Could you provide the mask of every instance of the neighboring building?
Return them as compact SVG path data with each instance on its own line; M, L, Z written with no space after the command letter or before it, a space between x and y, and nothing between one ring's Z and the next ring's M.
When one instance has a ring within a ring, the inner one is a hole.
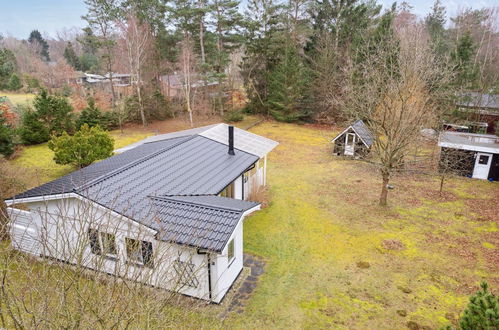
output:
M499 119L499 95L491 94L486 94L475 92L468 92L461 95L459 100L456 104L460 112L473 114L471 120L482 123L481 127L484 127L483 123L487 123L486 129L486 133L495 134L495 124Z
M79 84L100 84L109 83L111 75L110 73L103 75L88 73L83 73L83 75L79 75L76 81ZM125 74L113 73L112 76L113 85L120 87L130 86L132 83L132 74Z
M195 297L219 303L238 276L243 266L243 219L260 208L259 203L249 201L251 191L266 184L266 172L267 154L279 143L225 124L217 124L199 128L151 137L116 151L116 155L6 200L10 214L11 241L14 248L35 255L64 261Z
M168 97L173 98L178 98L182 97L182 89L185 85L184 75L174 73L176 74L165 75L161 76L160 79L163 94ZM201 90L209 92L213 92L218 85L218 81L212 79L208 79L198 74L192 74L189 76L190 85L193 93L197 90Z
M362 120L357 120L356 122L348 127L331 141L334 143L333 154L336 155L344 155L359 158L366 156L369 152L374 140L374 136L372 133Z
M461 174L474 178L480 179L499 180L499 137L494 135L478 134L459 132L449 132L441 132L438 144L441 149L441 164L443 163L456 162L455 166L451 166ZM451 161L442 162L442 160L449 160Z

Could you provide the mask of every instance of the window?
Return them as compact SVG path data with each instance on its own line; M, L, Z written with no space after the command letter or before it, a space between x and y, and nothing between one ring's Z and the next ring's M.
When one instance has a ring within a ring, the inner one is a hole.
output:
M98 230L94 229L88 229L88 235L90 243L90 248L92 253L99 255L110 256L108 257L117 258L117 251L115 235L103 232L99 232Z
M117 255L117 250L115 240L115 235L102 232L101 231L102 252L104 255L108 255L116 257Z
M129 261L150 267L153 267L153 250L152 243L147 241L141 241L133 239L126 238L126 243L127 257Z
M481 164L487 165L489 160L489 156L485 155L481 155L480 154L478 163Z
M194 269L195 265L193 263L181 261L180 259L176 259L173 266L177 276L178 283L182 286L189 286L195 288L199 285L199 282L195 275L195 271Z
M94 229L90 229L89 228L88 233L90 244L91 252L95 254L101 254L101 250L100 245L98 231Z
M228 261L229 265L235 258L234 247L234 239L233 239L229 242L228 247L228 251L227 253L228 257Z

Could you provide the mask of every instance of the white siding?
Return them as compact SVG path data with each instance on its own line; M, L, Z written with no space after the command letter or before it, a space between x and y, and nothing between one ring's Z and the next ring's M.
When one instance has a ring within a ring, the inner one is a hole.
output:
M149 284L153 286L175 291L202 299L209 299L207 264L205 255L198 254L196 249L190 248L155 240L155 231L137 223L106 210L89 201L70 198L70 199L31 203L27 204L31 212L16 210L11 210L11 224L12 244L15 249L30 253L58 259L74 264ZM147 267L127 262L126 243L126 238L152 242L154 255L154 268ZM113 259L92 253L88 236L88 228L116 235L117 258ZM191 263L197 286L193 287L180 283L174 264L176 260ZM17 232L19 226L24 226L24 233L30 233L29 239ZM28 230L35 228L35 232Z
M213 257L211 269L212 279L212 300L217 303L221 301L236 279L243 268L243 221L240 221L229 241L234 239L234 258L231 264L228 263L228 246L226 246L221 254Z

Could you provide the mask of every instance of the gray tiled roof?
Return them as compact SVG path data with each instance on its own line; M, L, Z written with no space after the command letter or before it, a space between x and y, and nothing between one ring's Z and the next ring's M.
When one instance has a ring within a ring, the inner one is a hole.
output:
M147 200L148 196L203 195L216 195L248 168L258 160L257 156L238 150L234 156L228 155L226 146L222 144L200 136L194 136L179 144L138 160L122 169L117 170L95 180L78 191L81 194L105 206L140 222L149 212Z
M29 190L13 197L17 199L24 198L58 194L71 192L76 190L84 184L96 179L117 169L127 165L145 156L149 155L155 151L169 147L180 143L186 140L185 136L184 138L179 138L161 141L153 144L144 144L125 153L122 153L90 165L80 170L76 171L52 181Z
M250 202L215 196L186 196L184 197L166 197L168 198L156 197L152 197L152 222L148 225L158 231L158 236L161 240L199 247L217 252L221 252L227 243L236 227L244 211L248 210L259 205L258 203Z
M369 129L362 120L357 120L352 126L352 127L357 134L363 141L366 145L366 146L370 147L372 144L374 140L374 136L373 135Z
M152 140L122 153L15 196L14 199L74 192L116 212L154 229L162 229L157 238L216 251L223 248L241 217L244 211L258 205L252 202L216 197L221 191L255 163L260 157L236 148L235 155L229 155L227 145L199 135L175 136L157 141Z

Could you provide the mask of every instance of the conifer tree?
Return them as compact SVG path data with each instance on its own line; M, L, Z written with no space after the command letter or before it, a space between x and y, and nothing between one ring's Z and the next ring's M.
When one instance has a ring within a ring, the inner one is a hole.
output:
M473 330L477 329L490 330L499 328L499 298L490 292L486 282L482 282L480 286L480 290L475 293L475 295L471 296L469 303L460 320L460 328L464 330Z
M445 16L446 14L445 7L442 5L441 0L436 0L432 8L430 13L425 17L425 22L426 28L429 34L431 39L432 47L439 55L443 55L447 50L447 46L445 38L445 26L446 20Z
M69 65L70 65L75 69L80 71L81 67L78 56L77 56L75 51L71 42L68 42L63 55Z
M14 150L14 142L13 144L14 131L11 126L6 123L6 120L3 114L4 113L0 111L0 152L3 156L7 157L13 154Z
M309 82L307 69L301 57L298 52L296 45L290 44L284 50L284 54L279 64L270 72L269 81L269 91L267 103L271 113L274 118L281 121L292 122L300 119L307 115L305 101L304 91L307 87Z
M77 121L76 122L76 126L78 130L86 123L89 127L93 127L98 125L102 125L103 115L99 108L96 106L95 101L93 97L89 97L87 101L88 105L82 111Z
M8 89L12 91L17 91L22 88L22 84L20 79L18 75L15 73L13 73L10 78L8 84Z
M49 50L49 45L38 30L33 30L30 34L28 41L31 44L35 45L39 47L38 53L41 58L45 61L48 62L50 61Z

